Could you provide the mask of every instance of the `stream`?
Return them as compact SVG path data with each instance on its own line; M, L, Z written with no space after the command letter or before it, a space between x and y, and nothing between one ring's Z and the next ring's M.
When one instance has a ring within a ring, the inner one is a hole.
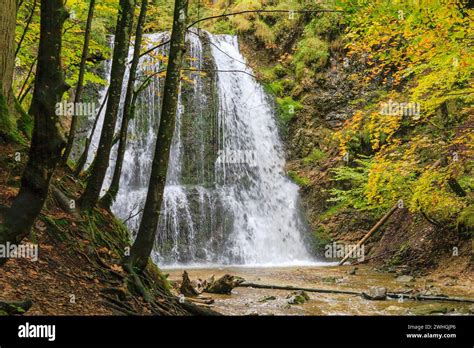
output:
M210 294L204 293L203 296L212 297L215 301L211 308L226 315L416 315L467 315L472 304L451 302L433 301L393 300L367 300L355 295L337 294L331 294L307 292L310 300L302 304L290 306L288 296L294 291L288 290L258 289L243 287L235 287L230 295ZM354 266L312 266L290 267L226 267L204 268L186 268L191 280L202 279L208 279L213 275L217 278L227 274L243 277L247 282L265 284L311 288L346 290L366 292L373 286L387 288L389 292L401 292L415 290L422 290L445 295L472 298L472 291L467 287L446 286L437 280L426 278L415 278L409 282L403 282L397 281L397 275L393 273L383 273L377 272L367 266L359 265L353 275ZM183 269L171 268L163 271L168 274L171 281L180 281Z

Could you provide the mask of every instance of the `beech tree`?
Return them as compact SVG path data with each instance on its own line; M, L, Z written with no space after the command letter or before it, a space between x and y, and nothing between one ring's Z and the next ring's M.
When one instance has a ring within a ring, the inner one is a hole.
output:
M12 83L15 58L15 37L16 15L17 5L15 0L0 0L0 31L1 35L0 46L0 137L8 138L15 127L11 113L13 111L14 99L12 88Z
M135 92L134 88L137 70L140 58L140 51L142 39L143 29L145 22L148 0L142 0L140 12L137 24L134 46L134 52L129 74L129 78L127 86L127 90L123 108L123 112L119 138L119 142L117 155L112 182L107 192L102 199L105 206L110 206L115 199L119 189L121 174L126 147L129 121L133 116L136 98L134 97Z
M170 43L170 50L164 89L161 115L154 156L147 195L142 218L136 239L130 251L130 256L124 261L134 269L141 271L145 268L154 245L155 237L159 219L166 179L171 145L175 126L180 80L180 71L183 64L183 57L185 53L185 40L188 6L189 0L175 0L175 4L172 33Z
M80 199L80 205L82 209L90 209L94 207L98 201L109 163L110 155L113 144L114 133L118 114L124 76L128 55L130 35L133 23L135 0L120 0L118 17L115 35L114 49L113 56L110 79L109 91L103 125L97 153L96 157L92 166L91 173L85 190Z
M50 0L41 2L40 38L38 56L38 64L30 113L34 118L34 126L28 160L21 179L21 187L9 210L5 213L4 222L0 228L0 244L13 243L20 243L22 239L28 235L33 224L43 207L48 191L51 178L61 157L61 153L65 145L65 141L58 127L59 123L58 116L55 112L57 103L61 101L63 94L69 87L65 82L64 76L61 65L61 44L64 22L69 16L64 6L64 0ZM8 259L0 259L0 263L4 263Z

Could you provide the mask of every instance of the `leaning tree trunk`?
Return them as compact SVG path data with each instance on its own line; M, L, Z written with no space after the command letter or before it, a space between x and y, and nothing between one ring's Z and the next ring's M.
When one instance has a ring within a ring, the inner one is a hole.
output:
M63 23L69 17L62 0L41 1L40 41L38 55L38 65L30 114L34 116L34 126L28 162L22 176L20 190L6 214L4 223L0 228L0 244L10 243L20 243L23 238L28 235L33 224L40 212L48 193L49 184L55 168L60 158L65 142L58 128L59 120L55 112L57 103L61 101L62 96L69 87L65 82L64 76L61 67L61 40ZM4 263L7 259L0 259L0 263Z
M126 95L124 103L122 119L119 138L119 143L116 161L112 181L110 186L107 192L102 199L104 206L110 207L115 199L119 189L120 184L120 180L123 163L126 147L129 121L133 116L134 107L132 104L136 98L133 98L134 92L134 87L136 79L136 75L140 57L140 51L142 39L143 27L145 22L148 0L142 0L140 12L137 24L134 46L134 53L130 69Z
M102 131L100 139L97 153L86 188L80 200L80 207L85 210L93 208L98 201L109 163L115 128L120 102L122 87L129 47L130 32L132 28L133 23L135 0L120 0L120 6L115 37L114 50L111 71L111 77L109 89L109 93Z
M14 98L12 90L12 83L15 57L15 36L16 14L17 7L16 0L0 0L0 75L0 137L10 138L11 133L15 129L13 120L14 102Z
M175 122L178 103L178 98L180 78L180 72L183 62L183 58L185 51L185 42L186 24L188 5L188 0L175 0L173 28L171 36L169 58L164 89L162 109L152 168L147 196L143 214L138 233L135 241L132 247L128 259L124 261L140 271L145 268L152 250L154 243L166 180L169 158L171 144L175 126Z
M84 39L84 41L81 59L79 72L77 85L75 93L74 104L78 103L82 100L83 84L86 67L86 64L90 40L91 28L94 12L95 0L90 0L89 8ZM66 164L71 152L74 142L77 125L78 115L73 115L72 117L68 140L65 151L62 158L62 165Z

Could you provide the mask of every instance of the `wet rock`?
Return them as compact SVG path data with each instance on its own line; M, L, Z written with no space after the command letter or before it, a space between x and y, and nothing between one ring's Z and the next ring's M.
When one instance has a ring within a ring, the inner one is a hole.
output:
M302 304L309 300L310 299L306 292L300 290L298 291L293 292L287 296L288 301L287 301L289 305L295 304L297 305Z
M268 295L270 296L266 296L259 300L258 302L264 302L276 300L276 297L272 295Z
M398 276L396 279L397 282L401 282L406 283L411 282L415 279L411 276L407 275L400 275L402 276Z
M421 315L440 314L445 314L448 312L448 308L444 305L440 304L428 304L424 305L418 306L410 310L416 315Z
M362 296L366 299L373 300L385 300L387 295L387 289L383 287L371 287L369 291L367 292L362 292Z
M437 287L432 285L429 285L422 293L423 295L432 296L437 296L442 295L441 289Z

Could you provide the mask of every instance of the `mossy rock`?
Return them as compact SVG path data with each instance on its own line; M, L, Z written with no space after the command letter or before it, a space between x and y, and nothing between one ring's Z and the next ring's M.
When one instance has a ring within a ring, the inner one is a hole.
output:
M335 277L323 277L322 280L323 283L328 283L335 284L337 280L337 278Z
M444 305L440 304L428 304L424 305L418 306L411 310L413 314L418 315L442 314L446 314L450 309Z
M309 300L310 300L310 298L307 294L307 293L301 290L293 292L287 296L288 301L288 304L293 305L298 305L303 304Z

